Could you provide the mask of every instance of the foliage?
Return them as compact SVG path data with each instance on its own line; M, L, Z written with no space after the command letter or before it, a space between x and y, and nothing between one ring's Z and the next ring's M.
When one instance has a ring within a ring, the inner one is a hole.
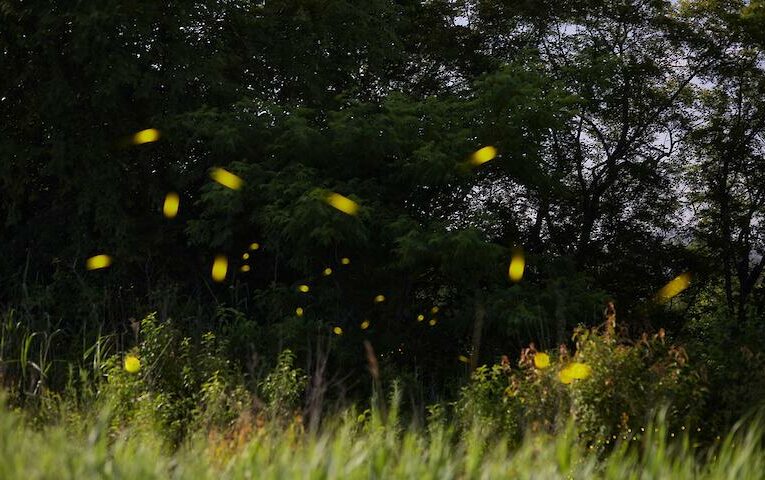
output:
M524 350L517 370L508 364L479 367L473 374L470 384L464 387L457 405L457 414L463 424L477 423L498 429L517 442L525 431L561 432L571 418L582 442L600 449L611 443L615 437L632 436L646 428L657 405L667 405L667 428L679 432L700 425L705 389L699 367L692 367L683 348L668 344L662 333L650 337L646 335L637 343L622 343L596 330L579 328L574 335L576 350L571 355L563 344L557 352L543 353L552 359L551 365L534 366L534 356L544 354L532 348ZM586 378L563 381L562 373L565 368L577 362L586 366Z

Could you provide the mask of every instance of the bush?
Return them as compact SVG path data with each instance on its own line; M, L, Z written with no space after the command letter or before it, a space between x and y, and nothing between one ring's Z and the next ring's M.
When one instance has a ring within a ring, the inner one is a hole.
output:
M616 437L637 436L647 424L658 406L665 405L669 408L669 429L689 428L697 423L704 392L700 374L689 366L687 356L682 348L668 344L662 333L649 337L645 335L636 343L622 343L593 329L578 328L573 336L577 348L572 356L564 345L556 352L545 353L550 359L549 365L535 366L534 357L543 354L532 347L523 351L517 368L511 368L508 361L490 367L482 366L475 371L470 384L464 388L457 404L457 412L463 426L475 422L486 423L508 434L511 439L519 440L524 431L558 433L571 416L582 439L589 445L603 447ZM572 365L579 365L578 378L568 377Z

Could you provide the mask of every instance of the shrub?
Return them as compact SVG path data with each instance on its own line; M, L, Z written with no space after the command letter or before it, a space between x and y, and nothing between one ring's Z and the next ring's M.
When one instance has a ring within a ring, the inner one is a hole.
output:
M577 348L572 356L563 345L558 352L549 352L549 365L534 366L534 355L541 354L532 347L523 351L517 368L511 368L508 362L490 367L482 366L475 371L470 384L464 388L457 404L457 413L463 425L480 421L509 434L510 438L519 439L524 431L558 432L564 427L569 417L573 418L580 435L588 445L605 446L617 436L632 436L645 427L658 406L665 405L669 408L670 429L682 427L689 428L698 422L698 413L703 397L702 381L698 372L690 368L685 351L680 347L668 345L662 333L649 337L644 335L638 342L624 343L591 329L578 328L573 336ZM571 365L578 365L579 371L570 379Z

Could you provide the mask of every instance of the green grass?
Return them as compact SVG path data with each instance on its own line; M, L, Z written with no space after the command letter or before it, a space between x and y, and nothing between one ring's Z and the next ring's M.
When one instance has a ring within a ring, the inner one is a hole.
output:
M394 417L385 420L376 414L360 418L351 412L336 416L316 434L305 433L296 423L286 428L243 422L226 434L202 432L189 438L178 448L170 449L150 427L111 430L109 417L105 412L89 420L65 421L41 428L32 428L21 414L4 409L0 417L0 479L162 479L166 478L215 479L339 478L344 479L395 478L437 479L546 478L734 479L765 478L765 450L759 421L737 429L711 447L697 447L687 438L669 438L658 420L654 431L640 439L619 443L609 452L598 453L578 443L572 426L557 435L531 435L518 447L512 449L502 437L483 430L479 425L459 435L447 426L433 425L425 429L402 428Z

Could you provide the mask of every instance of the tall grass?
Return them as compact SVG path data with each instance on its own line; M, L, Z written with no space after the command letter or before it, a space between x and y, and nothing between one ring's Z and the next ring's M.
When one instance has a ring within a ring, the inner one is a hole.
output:
M235 479L330 478L353 479L381 478L462 479L516 478L523 479L571 478L666 479L748 479L765 478L765 452L761 422L752 422L746 427L740 425L712 447L697 448L688 437L670 438L660 417L643 437L618 443L610 452L599 454L580 443L572 426L557 435L529 435L518 448L511 448L508 442L477 425L462 434L440 423L423 429L401 428L394 407L385 416L377 412L359 416L350 411L337 415L316 433L305 432L297 422L288 426L262 425L243 431L245 423L228 432L202 432L191 436L177 449L169 449L157 432L140 428L111 431L108 411L96 416L90 427L81 433L65 422L39 429L31 428L20 413L4 411L0 417L0 479L163 479L168 478L209 479L230 478Z

